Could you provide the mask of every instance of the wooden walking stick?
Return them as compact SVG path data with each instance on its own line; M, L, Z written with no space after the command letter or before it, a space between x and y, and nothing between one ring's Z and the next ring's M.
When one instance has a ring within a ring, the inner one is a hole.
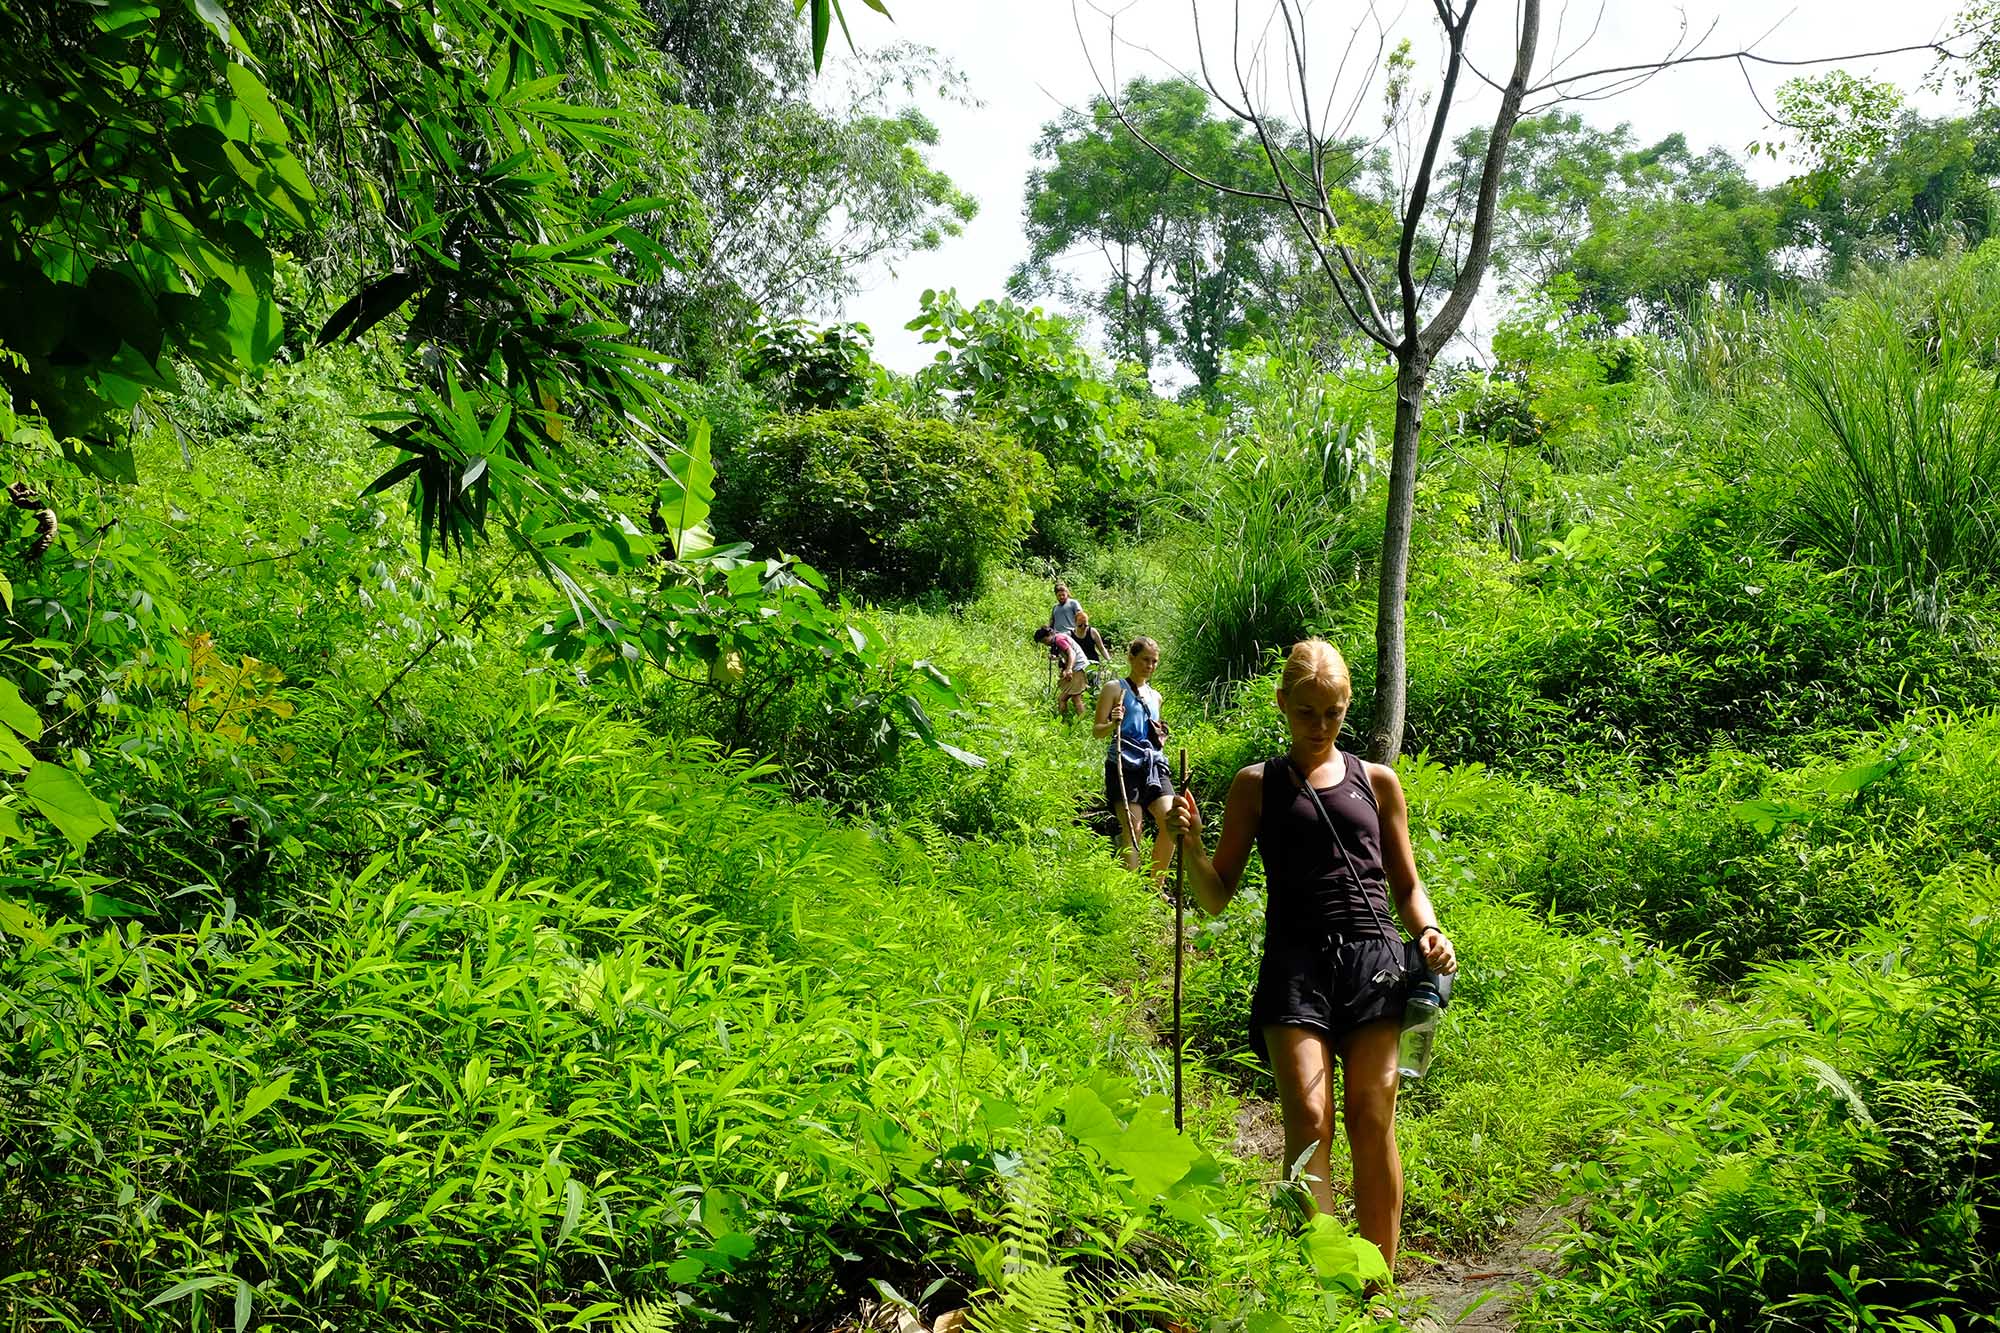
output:
M1121 812L1119 820L1122 829L1127 835L1135 860L1143 864L1143 854L1138 846L1143 816L1133 810L1124 776L1123 751L1123 715L1113 720L1111 759L1116 774ZM1121 714L1125 706L1122 697L1118 707Z
M1133 810L1123 772L1122 736L1114 729L1112 761L1117 777L1121 812L1120 817L1121 828L1126 832L1134 857L1143 864L1143 856L1139 847L1139 836L1142 829L1141 817Z
M1183 1098L1182 1014L1184 926L1184 869L1180 837L1176 834L1173 853L1175 888L1174 896L1175 914L1172 1014L1172 1039L1174 1051L1173 1103L1175 1129L1180 1132L1184 1127ZM1178 760L1178 793L1187 790L1187 749L1180 746Z

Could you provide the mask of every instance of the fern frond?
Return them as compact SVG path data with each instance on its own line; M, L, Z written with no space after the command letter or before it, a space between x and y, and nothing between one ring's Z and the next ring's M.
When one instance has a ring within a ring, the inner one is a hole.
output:
M1913 1180L1950 1194L1973 1177L1989 1127L1980 1116L1978 1103L1961 1088L1939 1079L1891 1081L1882 1085L1876 1096L1882 1109L1881 1130L1896 1152L1903 1170Z
M609 1321L609 1333L671 1333L677 1309L671 1301L663 1299L649 1299L630 1302Z
M1084 1333L1090 1324L1079 1320L1069 1276L1063 1268L1045 1263L1027 1267L1010 1274L998 1300L979 1304L969 1312L967 1320L968 1333Z

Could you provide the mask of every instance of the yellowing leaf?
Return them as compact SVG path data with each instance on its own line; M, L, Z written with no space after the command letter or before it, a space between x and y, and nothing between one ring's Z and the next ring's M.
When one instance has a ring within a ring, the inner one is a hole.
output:
M28 908L4 898L0 898L0 929L36 944L47 945L53 941L46 930L40 917Z

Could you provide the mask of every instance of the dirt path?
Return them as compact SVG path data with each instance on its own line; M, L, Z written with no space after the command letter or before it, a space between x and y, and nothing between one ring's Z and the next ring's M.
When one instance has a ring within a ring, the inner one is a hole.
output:
M1486 1254L1427 1268L1401 1282L1399 1289L1409 1308L1408 1327L1415 1333L1446 1329L1508 1330L1515 1328L1513 1305L1557 1266L1551 1245L1581 1208L1581 1200L1566 1204L1528 1205Z
M1489 1250L1476 1256L1420 1267L1402 1274L1398 1289L1410 1333L1438 1333L1442 1330L1512 1330L1515 1326L1512 1305L1556 1266L1551 1245L1581 1208L1581 1201L1569 1204L1529 1204ZM1274 1105L1257 1099L1246 1099L1239 1108L1232 1153L1248 1160L1274 1163L1283 1155L1283 1127Z

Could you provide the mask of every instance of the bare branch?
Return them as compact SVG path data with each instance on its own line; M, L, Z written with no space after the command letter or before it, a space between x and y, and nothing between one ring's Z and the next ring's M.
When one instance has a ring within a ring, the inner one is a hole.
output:
M1456 20L1444 0L1435 0L1435 6L1445 29L1448 47L1446 71L1423 152L1413 178L1398 248L1397 273L1403 304L1403 326L1405 337L1414 343L1420 333L1418 295L1413 266L1415 247L1428 200L1436 162L1454 102L1459 75L1462 68L1464 38L1479 0L1466 0L1464 11Z
M1433 356L1460 326L1483 280L1495 230L1505 153L1525 100L1539 34L1540 0L1524 0L1518 33L1516 63L1489 135L1468 254L1441 309L1419 335L1419 347Z
M1752 49L1706 54L1688 54L1655 61L1612 67L1550 78L1526 90L1532 95L1590 80L1630 74L1656 74L1667 69L1696 64L1729 61L1747 62L1780 68L1803 68L1914 53L1929 52L1943 58L1958 58L1948 43L1993 25L1989 24L1972 27L1936 40L1893 47L1807 58L1791 59L1765 56Z
M1156 144L1136 126L1126 113L1121 98L1106 85L1089 51L1089 45L1083 34L1078 3L1073 0L1073 16L1086 59L1101 94L1118 123L1141 144L1173 170L1217 192L1277 204L1290 203L1286 195L1235 187L1213 180L1181 162Z

